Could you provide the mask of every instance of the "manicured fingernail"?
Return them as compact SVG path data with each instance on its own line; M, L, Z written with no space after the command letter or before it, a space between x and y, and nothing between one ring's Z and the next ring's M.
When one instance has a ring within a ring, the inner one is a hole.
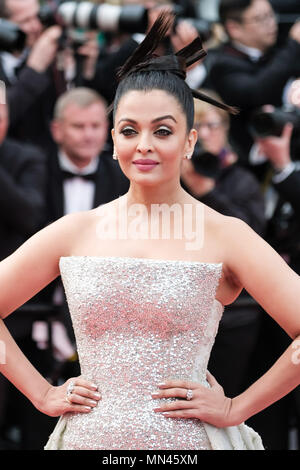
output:
M96 389L97 391L98 387L96 384L95 384L91 384L92 388Z
M162 382L158 384L159 387L163 387L167 385L166 384L165 382Z
M99 393L94 393L93 395L96 399L100 399L101 398L101 394Z
M150 395L153 397L158 397L159 395L159 393L158 392L154 392Z
M84 407L86 411L90 411L93 409L89 406L86 406Z
M91 400L89 400L89 402L92 406L96 406L97 405L97 401Z
M171 416L170 415L170 413L168 412L162 412L163 415L167 417Z

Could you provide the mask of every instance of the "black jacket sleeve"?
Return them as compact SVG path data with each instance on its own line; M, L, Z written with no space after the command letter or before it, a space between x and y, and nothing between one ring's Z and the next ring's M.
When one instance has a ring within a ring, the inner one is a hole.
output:
M109 104L113 101L118 83L116 77L116 70L123 65L127 59L134 51L139 44L131 38L123 44L116 52L107 54L100 56L98 62L93 80L86 80L83 85L93 88L105 98Z
M226 102L245 109L252 108L256 108L267 103L276 103L280 100L283 89L289 79L300 75L300 44L293 39L289 39L284 47L270 55L266 57L257 64L251 64L250 60L245 55L242 59L242 54L238 55L231 55L230 52L226 53L226 47L229 52L231 47L226 46L219 54L210 71L210 76L211 82L216 90Z
M296 213L300 216L300 170L294 170L286 179L279 183L274 183L274 186L278 192L284 199L290 203Z
M45 187L46 169L44 156L40 151L29 145L24 146L6 139L0 148L0 206L1 222L3 226L10 227L10 230L17 232L27 237L31 235L40 228L43 218L45 195Z
M199 200L205 204L224 215L236 217L244 221L254 230L259 234L263 236L266 226L265 211L264 200L258 183L253 175L249 172L235 165L229 168L214 189Z
M7 99L10 115L10 126L14 126L18 121L26 116L26 113L33 104L38 100L40 95L46 90L50 83L50 76L46 73L39 73L29 67L25 66L20 72L17 82L7 87Z

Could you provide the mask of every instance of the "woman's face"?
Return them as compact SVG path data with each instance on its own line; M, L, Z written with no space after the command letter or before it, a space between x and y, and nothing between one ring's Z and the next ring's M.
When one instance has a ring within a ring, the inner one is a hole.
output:
M174 179L179 181L181 163L186 154L192 154L195 143L197 139L197 134L195 130L187 132L186 116L176 98L162 90L154 90L150 91L129 91L121 98L115 115L115 125L112 133L115 149L121 169L130 181L150 186L156 185Z
M209 152L213 154L218 155L222 149L226 146L227 142L227 126L222 119L219 113L215 109L210 109L202 115L200 119L195 119L195 127L198 133L198 137L201 144L204 149Z

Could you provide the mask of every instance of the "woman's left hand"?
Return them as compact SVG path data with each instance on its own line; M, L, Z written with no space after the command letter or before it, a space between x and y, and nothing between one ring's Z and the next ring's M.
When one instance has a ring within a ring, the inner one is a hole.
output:
M212 375L208 371L207 376L207 380L211 388L208 388L198 383L178 380L169 380L162 384L159 384L159 390L151 395L154 399L169 398L180 398L180 400L161 404L159 408L154 409L155 412L162 413L165 417L174 418L195 418L220 428L233 425L231 413L232 400L224 395L223 389ZM190 390L191 399L187 399L187 393Z

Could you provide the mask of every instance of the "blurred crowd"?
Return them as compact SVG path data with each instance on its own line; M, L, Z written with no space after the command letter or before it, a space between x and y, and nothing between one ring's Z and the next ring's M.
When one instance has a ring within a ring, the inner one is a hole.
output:
M240 218L272 245L291 267L300 275L300 20L300 0L130 0L80 4L76 2L59 3L34 0L0 0L0 260L8 256L37 231L66 214L94 208L127 192L129 183L112 156L110 129L112 123L106 109L113 101L117 83L116 72L142 40L162 9L172 10L176 15L175 27L159 52L178 51L200 34L208 55L199 63L187 70L186 80L189 86L239 109L239 114L230 116L222 110L203 102L195 102L195 126L199 137L192 160L182 161L181 185L197 199L223 214ZM241 392L268 369L291 340L244 290L237 300L225 309L208 368L231 398ZM75 341L61 281L57 279L6 319L6 323L20 347L42 374L55 384L80 373ZM42 449L57 420L41 414L4 378L0 375L0 449ZM276 450L299 448L300 434L300 388L248 421L259 432L267 449Z

